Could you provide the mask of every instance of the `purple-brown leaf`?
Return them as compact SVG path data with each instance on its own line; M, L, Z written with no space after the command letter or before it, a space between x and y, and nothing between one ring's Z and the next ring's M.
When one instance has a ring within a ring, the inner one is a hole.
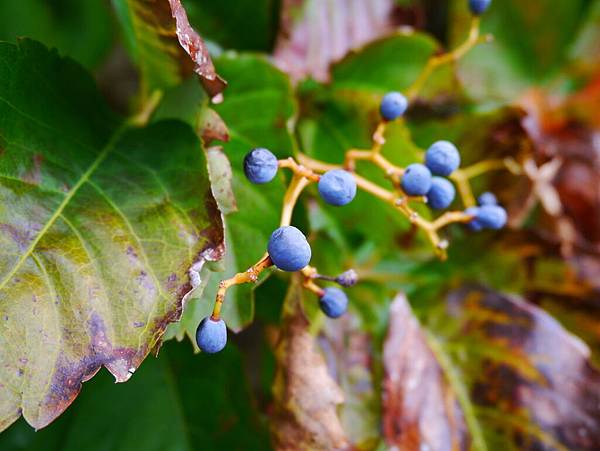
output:
M450 294L446 305L428 324L429 329L436 332L442 351L457 370L452 377L468 387L469 399L464 399L463 412L466 405L471 413L464 416L470 427L476 427L491 449L497 449L498 443L504 444L502 449L571 449L594 450L600 442L600 373L591 365L589 348L580 340L566 331L560 324L544 311L515 296L509 296L478 287L465 287Z
M295 81L310 76L320 81L329 81L329 67L331 63L339 60L350 51L391 32L395 25L393 15L395 4L394 0L283 0L280 29L274 53L275 62L278 67L289 74Z
M403 450L429 449L438 451L468 449L469 441L468 434L462 412L453 389L449 385L439 364L427 343L426 338L404 295L398 295L391 305L389 327L383 350L384 377L383 386L383 433L387 444Z

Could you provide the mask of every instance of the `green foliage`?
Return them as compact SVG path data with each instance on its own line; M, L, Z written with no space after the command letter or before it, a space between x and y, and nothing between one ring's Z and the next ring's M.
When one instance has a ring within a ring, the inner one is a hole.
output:
M224 48L248 51L268 51L272 49L277 31L281 0L221 0L216 2L211 0L187 0L183 2L187 10L191 23L197 30L201 30L203 36L207 39L213 41Z
M438 262L423 234L389 205L361 191L350 205L337 209L322 203L313 184L303 193L292 220L310 238L314 266L329 276L354 267L361 279L349 290L349 315L335 323L323 318L314 295L302 290L299 280L277 271L263 273L257 283L230 288L222 310L234 343L215 356L192 354L189 344L167 343L157 359L142 360L166 339L193 339L199 320L211 313L218 282L248 268L263 256L270 233L278 226L289 173L282 170L269 185L249 184L242 172L243 157L252 147L267 147L281 159L303 153L339 165L350 148L369 148L379 117L379 100L389 90L406 90L443 46L424 31L394 31L356 48L332 64L328 83L308 79L292 84L297 74L278 71L268 53L291 31L279 27L287 2L185 0L190 21L218 53L213 62L229 86L213 104L192 71L194 63L178 42L168 1L112 0L122 40L142 81L136 96L121 101L136 106L128 121L110 111L90 76L80 65L31 40L0 44L0 360L0 430L21 416L25 417L0 436L1 449L268 449L267 417L275 444L351 444L359 449L434 447L435 441L477 449L593 449L598 440L598 363L597 243L580 234L570 243L564 221L577 217L564 205L559 216L547 214L533 177L499 171L476 177L472 186L477 193L493 188L515 221L510 230L472 235L457 225L443 231L450 244L448 262ZM490 157L544 163L557 153L568 165L571 148L577 162L593 150L582 137L595 136L593 110L598 64L598 1L574 0L495 1L482 19L482 31L494 34L494 43L482 43L460 60L435 71L402 120L387 126L382 154L400 167L421 159L423 150L440 138L456 142L465 166ZM103 3L62 1L45 3L30 0L0 5L0 40L29 35L90 67L98 67L111 48L114 24ZM463 42L470 21L465 0L454 0L447 23L449 48ZM443 20L435 2L391 2L403 16ZM42 428L61 413L102 365L126 385L114 386L105 372L86 384L71 408L51 426L35 435L25 423ZM354 22L312 31L311 36L333 36L364 21L331 8L332 17ZM366 162L357 163L361 174L387 188L389 180ZM326 66L332 57L324 51L299 62ZM512 104L530 93L533 85L541 88L525 110ZM299 27L316 21L298 9L292 25ZM575 209L593 217L600 210L575 202ZM588 87L577 99L559 96ZM543 110L564 101L564 109ZM311 40L311 53L321 44Z
M590 2L585 0L541 0L525 3L515 0L493 1L489 11L484 17L482 31L493 35L494 39L492 43L473 50L460 64L459 74L469 94L482 101L510 101L532 84L544 84L553 81L568 61L570 49L576 39L589 10ZM456 43L463 39L467 15L463 1L454 1L455 11L451 25L452 42Z
M104 62L114 40L114 22L107 2L100 0L87 0L83 2L78 0L55 0L50 2L42 0L20 0L18 1L5 1L0 4L0 40L13 42L20 37L27 37L43 41L48 46L58 48L61 54L69 56L87 67L93 68Z
M94 382L85 384L81 394L67 413L50 426L36 433L22 420L0 436L0 448L6 451L35 450L45 451L96 450L126 450L137 449L162 451L219 449L244 450L264 450L270 448L265 421L257 414L249 386L238 378L244 370L242 356L235 346L231 345L219 355L190 357L190 345L169 343L161 350L160 359L149 358L133 379L126 384L115 385L111 376L104 371L95 378Z
M127 380L150 350L157 345L167 323L179 317L182 296L189 290L188 270L203 252L219 246L222 234L220 219L210 210L215 208L199 140L186 124L166 120L145 128L133 128L109 111L88 74L72 60L61 58L34 41L24 40L19 45L0 43L0 59L6 63L0 70L0 148L2 251L0 312L3 326L0 338L2 393L0 400L0 425L6 426L23 414L31 424L42 428L60 414L78 393L81 380L90 377L104 364L119 381Z

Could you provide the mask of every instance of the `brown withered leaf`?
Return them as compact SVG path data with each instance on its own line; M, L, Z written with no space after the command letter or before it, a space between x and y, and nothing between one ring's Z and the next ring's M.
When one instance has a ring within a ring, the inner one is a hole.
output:
M395 2L391 0L371 0L367 2L363 0L283 0L280 28L274 52L274 61L279 68L289 74L295 80L299 80L309 75L320 81L329 81L329 64L340 59L350 51L391 32L396 24L394 17Z
M196 130L198 134L201 138L205 146L209 146L214 141L220 141L225 142L229 141L229 131L225 123L218 113L207 105L202 108L198 114Z
M582 252L593 253L600 256L600 182L600 146L597 137L600 124L597 119L600 111L600 72L583 87L581 91L566 97L560 102L552 101L547 93L540 90L533 91L521 101L529 114L523 123L533 142L538 168L556 161L561 161L555 176L550 180L560 202L560 214L555 216L554 221L539 224L544 231L553 235L564 244L562 253L568 257Z
M344 401L343 392L328 373L324 358L318 351L315 338L309 331L309 324L300 307L302 291L298 278L294 277L284 304L283 325L280 338L275 351L277 366L273 391L275 402L275 411L270 424L275 447L279 450L327 450L344 449L348 447L348 442L336 410L338 405Z
M403 450L431 449L436 451L469 449L469 438L462 412L453 389L449 385L439 364L427 343L426 338L404 295L399 294L391 304L389 326L383 349L384 378L383 385L383 434L388 445L398 447Z
M194 71L199 75L202 85L210 97L214 97L221 93L225 88L227 83L217 74L205 43L198 33L191 27L185 9L181 3L181 0L169 0L172 16L175 20L177 37L181 46L186 52L194 63Z
M226 83L216 72L207 48L199 34L190 26L185 9L180 0L114 0L114 5L124 31L127 47L140 69L143 93L147 96L155 90L164 90L175 85L193 73L197 73L204 88L210 97L215 97L225 89Z
M518 297L505 295L478 287L464 287L451 293L447 301L427 323L428 329L435 332L439 350L451 363L454 373L450 376L453 382L459 381L467 387L469 396L460 402L470 431L478 430L481 438L479 448L511 450L560 450L564 449L595 450L600 442L600 374L590 363L590 350L584 343L569 333L546 312Z

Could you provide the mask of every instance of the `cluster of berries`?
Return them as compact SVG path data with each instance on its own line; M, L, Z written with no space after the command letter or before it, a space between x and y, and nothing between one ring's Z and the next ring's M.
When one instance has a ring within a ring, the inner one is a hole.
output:
M460 154L455 145L449 141L441 140L432 144L425 153L425 164L415 163L408 166L405 170L401 180L401 188L408 196L424 196L429 207L436 210L448 208L455 198L456 192L453 184L446 177L450 176L460 165ZM467 208L464 212L474 218L467 224L471 230L478 231L485 228L498 230L505 225L507 218L506 211L499 205L495 196L491 193L483 193L478 200L479 206ZM383 97L380 108L381 117L387 121L392 121L403 115L408 105L407 99L400 92L390 92Z
M425 153L424 164L414 163L404 169L399 185L407 196L424 197L429 207L436 210L449 208L457 192L448 177L460 167L460 154L455 145L448 141L441 140L432 144ZM276 229L270 236L267 249L269 259L278 269L289 272L301 271L309 265L312 254L311 248L304 234L295 227L286 225ZM353 200L357 191L356 179L352 173L343 169L332 169L318 176L318 192L325 202L334 206L345 206ZM467 208L464 212L472 218L466 225L472 230L477 231L484 229L500 229L505 225L507 218L506 212L498 203L496 197L487 191L478 198L478 206ZM256 184L265 184L274 179L281 164L272 152L264 148L255 148L248 153L244 160L244 172L249 181ZM208 353L216 353L223 349L227 341L226 323L221 319L211 316L203 319L197 328L196 335L197 344L202 351ZM331 287L322 288L316 287L320 308L328 317L337 318L346 312L348 305L348 297L341 288ZM380 105L380 113L384 122L390 122L402 116L408 108L408 99L400 92L391 92L384 96ZM334 278L316 274L315 278L333 281L344 287L349 287L355 284L357 280L356 272L349 270ZM491 0L469 0L469 8L475 16L481 15L490 5Z
M304 234L294 226L283 226L276 229L271 235L268 243L267 252L272 262L278 269L289 272L299 271L306 267L310 262L312 254L311 248ZM320 176L318 184L318 191L326 203L336 206L344 206L354 199L357 189L356 182L352 174L347 171L339 169L334 169ZM255 148L248 153L244 160L244 172L249 181L256 184L264 184L270 182L276 176L279 165L278 161L274 154L265 148ZM213 353L218 352L225 346L227 338L226 326L223 320L207 317L202 320L197 329L196 334L197 343L202 352ZM321 309L328 317L337 318L346 312L348 304L348 297L341 289L334 287L326 287L319 292L319 304ZM337 282L341 286L348 287L356 283L356 272L349 270L335 278L319 277Z

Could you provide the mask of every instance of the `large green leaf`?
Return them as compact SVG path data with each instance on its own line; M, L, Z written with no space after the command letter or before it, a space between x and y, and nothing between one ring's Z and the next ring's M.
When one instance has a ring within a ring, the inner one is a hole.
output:
M430 57L438 50L439 45L431 36L416 32L399 32L374 42L349 55L338 63L332 66L333 88L375 95L379 98L389 91L394 90L403 90L409 87L417 78ZM454 80L447 69L439 69L425 87L431 92L431 85L445 84L446 89Z
M477 99L508 101L514 100L522 90L534 84L546 83L554 78L567 60L569 50L588 8L589 1L583 0L534 0L524 3L517 0L493 1L490 10L482 17L482 31L494 35L494 42L474 48L459 64L459 73L466 90ZM455 44L464 38L468 25L466 1L455 1L455 13L452 19L451 41Z
M109 375L102 373L86 386L77 400L65 415L44 430L35 432L22 420L0 435L0 448L4 451L100 451L104 450L119 451L138 449L146 451L239 450L270 450L267 427L257 414L244 372L240 353L234 344L218 355L191 356L189 344L168 343L164 346L158 359L149 358L129 384L115 386Z
M55 0L50 2L43 0L0 1L0 39L13 42L16 38L27 37L39 40L50 46L56 47L64 54L73 58L88 67L94 67L101 63L106 56L113 41L113 22L108 4L102 0Z
M0 44L0 246L0 421L2 430L22 414L37 429L55 419L76 397L84 380L90 379L103 364L112 372L118 382L127 380L150 351L156 348L167 324L180 316L182 298L190 289L187 270L206 253L216 252L222 240L222 226L209 185L205 161L198 139L185 123L170 121L139 129L128 128L106 108L89 75L71 60L61 58L34 41L21 41L18 45Z
M213 107L228 126L230 140L223 144L223 152L229 159L232 170L210 172L214 191L221 184L232 187L237 211L230 211L225 218L226 228L226 252L224 258L224 272L215 273L203 268L200 278L205 289L201 297L191 299L187 304L182 322L172 325L169 333L181 339L186 332L192 338L200 320L212 311L218 281L246 269L261 258L265 251L270 234L278 226L280 210L283 199L286 174L282 171L273 181L265 185L255 185L246 180L243 170L243 160L247 152L255 147L266 147L282 158L290 155L294 146L290 130L298 110L288 77L273 66L264 57L247 54L227 53L215 61L224 77L233 79L237 82L229 87L223 102ZM230 288L223 309L223 315L229 327L236 331L250 323L254 315L253 284L246 284ZM164 100L181 106L186 98L197 97L199 88L193 84L175 94L182 101L171 101L168 93ZM225 163L222 154L211 155L211 170ZM180 113L159 107L160 117L171 117ZM184 114L186 120L196 121L197 114ZM232 205L229 193L224 201Z

